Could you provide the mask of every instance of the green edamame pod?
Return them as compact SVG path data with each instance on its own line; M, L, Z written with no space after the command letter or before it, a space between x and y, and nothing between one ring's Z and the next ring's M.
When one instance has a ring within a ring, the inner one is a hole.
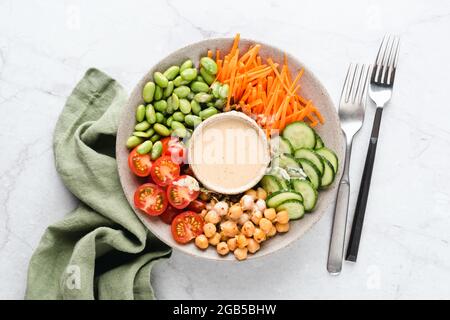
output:
M173 130L172 135L175 136L182 138L186 137L188 132L186 128L178 128Z
M156 142L161 139L161 136L159 134L155 134L151 137L150 141L155 144L155 142Z
M127 148L131 149L137 146L143 142L143 138L134 136L130 136L127 140L126 144Z
M199 116L193 115L186 115L185 118L185 122L188 126L192 127L196 127L198 125L202 122L202 120Z
M169 81L168 84L168 86L164 89L163 93L163 97L166 98L170 97L174 89L174 85L173 81Z
M156 141L158 142L155 142L151 150L151 159L154 160L155 160L161 156L163 147L161 141Z
M145 112L147 122L151 124L154 124L156 121L156 115L155 110L152 104L148 104L146 108L146 114Z
M175 87L179 87L179 86L188 84L189 82L185 80L180 76L177 77L173 80Z
M185 61L184 61L181 66L180 68L180 72L184 71L185 69L192 68L193 66L193 62L189 59Z
M170 127L171 127L172 121L173 121L173 117L171 116L167 118L165 122L166 125Z
M148 136L148 138L152 137L155 132L153 128L150 128L145 132Z
M215 76L211 74L203 68L200 68L200 73L203 78L208 85L211 85L214 81L215 80Z
M172 94L167 100L168 110L169 108L172 112L167 111L170 113L172 113L176 110L178 110L179 106L179 99L177 95L176 94Z
M220 88L219 93L220 98L225 99L227 99L229 92L229 85L227 84L225 84Z
M199 114L200 118L204 120L218 113L218 110L216 108L212 107L208 107L207 109L202 110Z
M174 130L179 129L177 128L181 128L185 129L185 127L182 123L175 120L174 119L171 123L170 127Z
M172 116L175 121L183 122L185 117L185 116L182 112L178 111L176 112L172 115Z
M198 75L196 79L196 81L206 83L202 76L200 75Z
M209 87L206 83L197 81L195 81L191 83L190 87L192 91L196 93L203 92L207 93L209 91Z
M213 97L212 95L206 93L200 92L195 95L194 100L200 103L206 103L211 101Z
M134 133L133 131L133 136L134 136L142 138L149 138L152 136L149 133L140 131L135 131Z
M168 86L168 82L169 80L160 72L155 72L153 76L153 78L156 84L162 88L166 88Z
M161 87L157 86L156 85L154 96L154 100L156 100L157 101L162 99L163 95L163 89Z
M200 60L200 64L206 71L212 75L218 74L217 73L217 66L216 62L212 59L208 57L202 57Z
M184 114L189 114L191 111L191 103L186 99L180 99L180 111Z
M226 103L224 99L217 99L214 104L214 107L218 109L222 110Z
M149 153L152 149L153 144L149 139L138 146L136 150L138 154L145 154Z
M201 110L201 106L200 105L196 100L192 100L190 104L191 104L191 106L192 112L196 115L198 115L199 114Z
M213 96L216 98L220 98L220 94L219 94L221 87L220 83L216 82L214 82L211 86Z
M159 123L163 123L165 120L165 118L163 114L164 113L156 112L156 122Z
M154 82L151 81L146 83L143 89L142 95L145 102L149 103L152 102L154 97L156 86Z
M158 111L162 113L165 113L167 109L167 101L163 100L161 100L154 103L154 108Z
M186 98L187 96L190 92L190 88L186 86L182 85L174 89L174 93L179 97L177 98Z
M179 73L180 72L180 68L179 67L174 65L174 66L169 67L163 74L169 81L175 79L175 78Z
M162 124L158 123L154 124L153 128L157 134L159 134L161 136L168 136L170 135L170 131L167 127Z
M142 122L144 120L146 111L144 110L146 110L144 105L139 105L136 110L136 121L138 122Z
M145 131L150 128L150 124L146 121L143 121L135 125L135 130L138 131Z
M197 69L193 68L188 68L184 70L183 70L180 74L183 79L184 80L189 82L195 79L196 79L197 75L198 74Z

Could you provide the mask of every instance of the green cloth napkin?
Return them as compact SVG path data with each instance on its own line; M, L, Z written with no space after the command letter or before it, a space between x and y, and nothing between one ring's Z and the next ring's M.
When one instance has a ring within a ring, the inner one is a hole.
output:
M123 193L117 171L115 156L115 139L121 111L127 99L124 89L113 79L96 69L89 69L69 97L56 125L54 136L54 153L57 170L65 185L80 201L80 205L62 221L48 227L29 265L26 299L155 299L150 282L150 272L155 262L170 255L170 249L147 230L134 213Z

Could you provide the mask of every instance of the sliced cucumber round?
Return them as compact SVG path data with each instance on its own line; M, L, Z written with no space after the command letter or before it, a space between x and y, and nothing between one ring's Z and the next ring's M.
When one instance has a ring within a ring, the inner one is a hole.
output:
M272 138L270 142L272 151L274 155L281 154L293 154L294 149L293 148L290 142L285 138L281 136L276 136Z
M310 181L303 179L292 179L291 184L294 190L302 195L303 199L303 203L304 207L307 212L311 212L314 208L317 202L318 198L318 193Z
M314 149L319 149L324 147L325 145L323 141L320 136L316 133L316 143Z
M316 166L320 173L320 175L323 175L324 169L324 164L321 156L317 154L314 150L305 148L300 148L302 149L297 149L294 154L295 158L303 158L309 160Z
M290 221L291 220L299 219L303 217L305 212L305 209L301 201L297 200L287 200L283 202L276 208L277 213L279 211L286 210L288 213Z
M283 131L282 136L290 142L294 149L305 148L309 148L311 149L315 147L316 143L316 138L314 130L309 127L305 122L298 121L288 124Z
M325 188L331 185L334 180L335 176L335 173L332 165L328 160L324 159L325 168L324 173L321 178L321 188Z
M311 182L315 189L318 189L321 184L321 176L320 172L317 168L310 160L302 158L298 160L301 165L303 170L306 174L308 178Z
M315 150L316 152L317 153L324 158L329 161L333 168L334 173L337 173L338 167L338 158L335 153L331 150L325 147Z
M301 202L303 201L302 195L298 193L293 191L277 191L279 192L275 192L268 196L267 200L266 198L266 203L268 207L272 208L276 208L282 203L285 201L290 200L297 200Z
M279 178L273 175L265 175L260 182L261 187L269 194L270 194L274 192L283 190L282 182L281 182Z

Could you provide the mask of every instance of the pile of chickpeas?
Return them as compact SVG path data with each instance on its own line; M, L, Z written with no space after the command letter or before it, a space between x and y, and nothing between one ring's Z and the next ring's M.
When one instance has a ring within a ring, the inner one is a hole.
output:
M254 254L259 250L262 242L274 236L278 233L286 233L289 229L289 219L288 212L283 210L278 212L272 208L266 208L266 201L267 194L264 189L258 188L257 190L251 189L246 192L242 197L238 203L231 203L224 201L218 201L211 200L201 214L205 222L203 229L204 233L196 237L195 242L196 246L203 250L207 249L210 245L215 246L218 254L224 256L232 251L237 260L245 260L249 253Z

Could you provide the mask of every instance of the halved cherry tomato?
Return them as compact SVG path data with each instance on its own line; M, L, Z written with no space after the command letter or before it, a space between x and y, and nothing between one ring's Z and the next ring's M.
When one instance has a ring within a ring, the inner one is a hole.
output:
M165 155L170 156L173 162L178 163L176 164L181 164L186 161L186 149L181 141L176 137L167 137L161 140L163 148L162 149L162 154Z
M163 189L156 185L152 183L147 183L138 187L134 195L134 202L135 206L148 214L153 216L162 214L166 209L168 204L166 195Z
M187 207L187 209L193 211L197 213L202 213L200 212L206 208L206 203L197 199L195 200L193 200Z
M194 212L190 211L185 211L174 218L171 225L172 235L175 241L183 244L188 242L203 233L203 228L204 222L202 217Z
M187 207L191 202L197 198L200 192L199 189L199 185L196 179L190 176L184 175L174 180L167 188L167 194L168 200L172 206L178 209L182 209Z
M151 177L155 183L161 186L166 186L170 184L174 180L179 177L180 173L180 166L172 161L170 156L161 156L157 161L153 163L151 170Z
M177 209L173 207L170 205L168 205L167 209L159 216L163 222L170 225L175 217L176 216L181 213L182 213L182 210Z
M152 166L152 162L149 154L146 154L142 155L136 152L137 146L136 148L132 150L128 157L128 164L130 169L134 174L138 176L143 177L150 175L150 171Z

